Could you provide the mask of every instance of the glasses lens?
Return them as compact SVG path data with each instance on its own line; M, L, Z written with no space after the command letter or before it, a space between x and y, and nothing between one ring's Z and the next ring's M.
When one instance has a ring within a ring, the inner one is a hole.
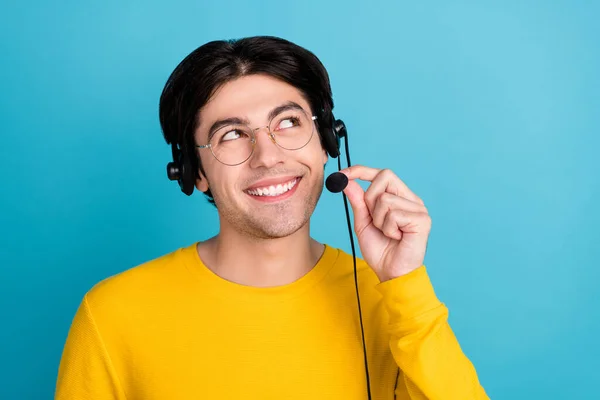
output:
M236 165L242 163L248 159L252 153L253 149L253 142L252 131L248 126L242 125L228 125L216 131L210 140L211 150L216 159L224 164L231 165Z
M313 135L314 129L314 124L312 119L302 110L293 110L289 110L278 115L270 122L270 130L274 135L276 143L282 148L290 150L297 150L307 145Z

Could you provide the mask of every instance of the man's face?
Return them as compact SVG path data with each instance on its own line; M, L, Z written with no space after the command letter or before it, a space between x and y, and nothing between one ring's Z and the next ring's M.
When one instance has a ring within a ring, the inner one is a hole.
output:
M203 192L210 188L222 222L232 228L257 238L274 238L287 236L295 232L308 222L322 191L325 165L328 156L320 144L318 132L314 126L314 132L307 145L297 150L285 150L269 139L267 128L256 130L256 142L252 156L241 164L233 166L223 164L214 157L209 149L198 149L206 175L201 175L195 186ZM229 82L222 86L201 110L199 117L200 124L195 134L196 144L203 145L208 143L209 131L215 122L231 118L246 120L251 128L267 126L270 122L268 116L275 108L292 102L300 105L309 117L313 115L308 103L297 88L267 75L249 75ZM274 196L263 195L268 187L282 185L277 192L266 192L272 194L288 189L285 193Z

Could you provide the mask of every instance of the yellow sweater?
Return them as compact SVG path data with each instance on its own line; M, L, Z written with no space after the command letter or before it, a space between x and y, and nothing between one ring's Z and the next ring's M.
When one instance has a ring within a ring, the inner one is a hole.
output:
M328 246L316 266L302 278L288 285L268 288L256 288L232 283L217 276L202 263L193 244L97 283L84 297L71 326L58 372L56 399L196 400L200 399L289 400L367 400L363 354L351 255ZM412 399L488 399L471 363L463 353L447 321L448 309L437 299L424 266L407 275L381 283L364 260L356 259L373 400Z

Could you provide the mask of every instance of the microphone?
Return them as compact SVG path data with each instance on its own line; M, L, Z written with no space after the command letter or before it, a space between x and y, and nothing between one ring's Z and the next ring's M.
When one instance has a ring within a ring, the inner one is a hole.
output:
M337 193L344 190L348 184L348 179L346 175L340 172L334 172L327 177L325 185L328 190L333 193Z

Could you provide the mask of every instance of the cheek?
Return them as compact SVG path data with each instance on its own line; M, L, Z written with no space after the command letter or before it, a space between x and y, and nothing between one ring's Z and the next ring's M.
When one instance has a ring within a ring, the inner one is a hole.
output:
M206 178L207 181L212 194L215 196L215 193L218 197L222 192L222 183L223 181L222 174L218 165L215 165L212 161L210 162L204 161L203 165Z
M321 143L317 143L316 149L314 150L315 156L314 156L316 165L317 163L322 169L327 162L329 158L327 153L325 149L319 144Z
M216 187L218 191L221 196L227 197L238 194L241 190L241 186L239 184L240 180L240 176L238 172L235 167L231 167L223 166L223 168L220 168L216 171L214 171L212 184Z
M320 163L323 164L328 160L328 156L326 151L321 143L321 139L318 133L315 132L313 137L310 142L310 145L306 147L309 149L311 156L309 157L313 158Z

